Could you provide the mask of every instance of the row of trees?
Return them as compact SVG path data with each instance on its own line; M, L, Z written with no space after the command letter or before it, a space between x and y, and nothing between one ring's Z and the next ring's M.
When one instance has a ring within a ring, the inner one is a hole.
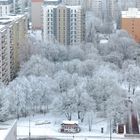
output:
M0 115L1 120L13 117L25 117L30 114L43 113L50 111L64 115L70 120L77 113L77 118L83 121L86 119L91 119L93 114L97 114L103 117L113 117L115 122L123 121L126 111L125 101L130 94L135 95L136 104L139 104L138 100L139 98L138 89L140 82L140 70L138 60L133 58L138 58L137 52L139 51L139 46L123 31L118 31L117 33L111 35L108 44L83 43L78 46L70 46L68 47L57 44L44 44L35 40L32 36L24 47L28 48L29 50L25 52L22 51L21 59L22 61L21 69L17 78L6 87L1 84L0 97Z

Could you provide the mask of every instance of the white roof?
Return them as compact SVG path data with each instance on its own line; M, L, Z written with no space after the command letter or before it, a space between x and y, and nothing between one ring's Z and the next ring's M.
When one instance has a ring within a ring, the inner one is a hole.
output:
M0 25L0 30L4 27L6 26L4 25Z
M51 1L51 2L55 1L55 2L60 0L44 0L47 1Z
M13 21L14 22L18 21L18 19L22 18L26 15L14 15L12 16L13 15L10 16L0 17L0 31L2 31L7 28L3 28L7 26L5 25L10 25ZM10 27L11 26L9 26L9 27Z
M140 11L136 8L129 8L128 11L122 11L122 18L140 18Z
M63 124L78 124L78 121L63 121Z
M57 5L43 5L43 8L47 8L45 9L52 8L56 8L60 6L65 6L66 8L75 9L82 9L82 7L78 5L79 6L69 6L61 4Z
M100 44L104 44L108 43L108 40L106 39L102 39L101 41L100 39Z

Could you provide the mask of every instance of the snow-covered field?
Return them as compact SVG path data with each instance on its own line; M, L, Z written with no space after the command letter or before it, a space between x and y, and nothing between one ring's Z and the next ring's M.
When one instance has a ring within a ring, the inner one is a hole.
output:
M60 126L60 125L64 119L63 117L60 117L56 115L46 114L48 115L39 115L32 117L23 118L19 119L18 124L17 131L18 137L22 137L30 135L29 134L29 128L30 130L32 138L33 137L43 136L44 137L49 137L65 139L68 138L66 139L84 140L105 140L109 139L109 129L107 121L106 121L102 119L95 119L94 122L92 130L92 132L88 132L88 125L84 123L83 124L79 124L81 128L81 132L77 134L63 134L59 132ZM124 137L123 135L113 134L112 133L113 140L118 140L125 139ZM104 129L104 133L102 135L101 131L101 127L105 128ZM139 140L135 138L128 138L130 139L126 139L127 140ZM49 124L45 123L42 125L38 125L36 124L41 124L44 122L49 122L47 123ZM29 126L29 119L30 121L30 128Z

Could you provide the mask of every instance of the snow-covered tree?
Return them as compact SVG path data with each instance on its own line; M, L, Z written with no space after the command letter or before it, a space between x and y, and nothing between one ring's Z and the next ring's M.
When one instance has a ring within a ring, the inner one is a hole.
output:
M9 104L8 96L10 96L8 90L6 88L2 87L1 86L0 93L0 121L5 121L9 116L9 108L10 102Z
M129 66L124 69L124 75L123 73L124 78L123 76L124 80L124 84L127 86L128 90L128 93L129 91L130 95L134 95L136 90L140 83L140 68L138 66L130 64Z
M51 76L53 74L54 70L54 64L49 61L45 58L41 56L35 55L36 56L32 56L29 61L21 66L21 71L19 73L20 76L24 75L25 76L33 75L38 76L50 75Z

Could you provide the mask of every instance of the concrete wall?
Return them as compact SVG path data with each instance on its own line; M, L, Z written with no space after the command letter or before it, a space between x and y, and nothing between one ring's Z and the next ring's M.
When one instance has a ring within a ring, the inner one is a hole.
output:
M32 28L35 30L44 28L43 27L42 21L42 17L43 9L42 11L43 1L39 1L39 0L38 1L32 0L32 5L31 9L32 9L31 14L32 24Z
M6 137L4 140L17 140L17 122L15 121L11 128L10 128Z

